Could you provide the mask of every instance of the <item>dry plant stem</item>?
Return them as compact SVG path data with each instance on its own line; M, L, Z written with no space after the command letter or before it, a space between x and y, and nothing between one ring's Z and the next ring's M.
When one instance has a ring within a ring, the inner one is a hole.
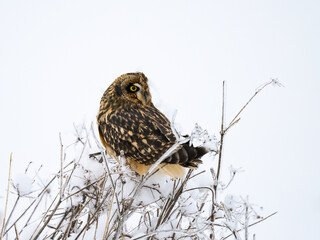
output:
M8 225L8 223L9 223L13 213L14 212L18 202L20 199L20 194L18 191L18 195L13 207L5 224L4 230L5 229L6 229Z
M72 214L70 218L69 223L67 227L67 229L64 234L63 239L66 240L68 238L70 230L71 230L72 224L74 220L77 216L78 214L82 212L82 211L89 203L92 199L89 199L83 206L76 211L72 211Z
M17 230L16 225L15 223L14 228L16 236L16 240L19 240L19 236Z
M217 199L217 190L220 174L221 164L222 158L223 144L225 131L224 130L224 125L225 101L225 81L223 81L222 101L222 113L221 120L220 139L219 155L218 159L217 172L216 178L214 184L213 184L215 199ZM211 218L211 222L214 223L215 219L215 213L214 202L212 203ZM213 239L215 238L214 233L214 229L212 226L212 233L210 234L210 238Z
M61 149L60 150L60 168L61 166L60 173L60 199L64 198L63 197L63 146L62 142L61 133L59 133L60 145Z
M197 173L191 176L190 179L191 179L207 171L205 170L202 171Z
M222 115L221 124L220 137L220 141L219 156L217 170L217 177L216 175L217 184L214 185L214 189L216 194L214 195L217 195L216 190L217 188L220 175L221 163L222 159L223 143L225 131L224 130L224 121L225 105L224 107L225 99L225 81L223 81L223 85L222 108Z
M245 240L248 240L248 225L249 221L248 210L248 205L246 201L245 203L246 206L245 211Z
M8 177L7 192L6 196L5 211L3 219L3 222L1 231L0 240L2 239L3 233L5 229L6 223L5 225L6 219L7 208L8 202L9 193L10 181L11 172L12 156L12 152L10 155L9 172Z
M96 223L94 236L94 240L98 239L96 238L98 237L96 237L99 223L97 219Z
M58 193L52 202L42 218L40 222L33 233L31 237L31 239L32 239L36 240L39 235L40 235L44 228L47 224L44 224L42 228L41 226L41 230L36 234L36 237L33 237L41 224L41 223L45 218L50 210L52 205L53 205L59 195ZM61 199L58 200L61 202Z
M92 215L90 219L89 218L86 224L79 233L74 240L80 239L79 238L82 234L85 229L93 223L91 222L92 220L100 210L101 207L106 200L108 196L109 195L105 195L103 199L99 205L99 207L98 205L95 211Z
M59 199L57 204L55 208L53 210L51 214L48 218L47 220L39 231L35 236L33 239L33 240L37 240L42 232L47 226L53 216L57 210L59 206L61 203L61 199Z
M229 129L235 124L240 121L240 118L238 118L241 113L254 98L258 93L262 91L265 87L273 83L274 81L275 80L271 80L270 82L265 83L262 87L258 88L254 94L240 110L232 120L226 129L224 129L224 123L225 103L225 81L223 81L223 90L222 109L222 117L220 135L220 142L219 157L217 171L217 182L219 179L220 175L221 163L223 146L223 142L224 136ZM218 185L215 185L215 189L216 191L216 186Z
M117 210L118 216L120 219L120 205L118 197L116 193L116 187L112 178L111 172L109 166L107 162L106 157L104 152L102 152L103 158L105 162L107 169L108 174L110 179L111 184L115 195L117 204Z
M264 218L249 225L248 224L248 228L257 224L266 220L276 214L278 212L275 212L271 214ZM224 240L232 236L234 234L231 234L221 239L222 240ZM236 230L236 232L239 232L245 229L244 228Z
M78 239L80 237L84 230L94 222L94 219L92 222L92 220L98 212L108 196L108 194L107 193L102 201L96 209L96 210L92 216L93 217L89 218L85 226L80 232L77 236L76 239ZM92 198L88 200L83 207L79 209L76 213L73 213L69 222L66 233L64 234L64 238L62 239L66 240L68 236L71 229L72 221L73 223L74 219L78 214L77 212L81 213L82 211L88 204L92 199Z
M109 239L109 236L111 236L113 231L115 231L116 228L117 230L117 226L118 225L114 224L110 227L110 224L109 223L108 230L108 231L106 235L106 239ZM114 212L111 217L109 221L111 222L113 218L114 220L116 217L116 212ZM119 222L119 219L118 220Z
M61 239L66 240L68 237L70 232L74 226L74 221L77 220L77 219L83 210L88 204L92 199L90 199L83 205L77 205L76 207L72 208L70 208L68 212L66 212L67 214L71 213L71 215L69 219L69 223L67 223L67 225L66 230L62 233L61 238ZM58 230L59 230L58 226L57 229ZM64 226L66 226L65 224ZM67 218L67 215L66 216Z
M108 232L109 224L110 217L112 209L112 208L114 197L116 194L114 191L113 194L110 204L110 205L107 216L107 219L104 232L103 237L103 239L106 239L106 233Z
M238 232L232 229L228 226L224 226L232 232L231 236L232 234L236 240L241 240L240 236L239 236Z
M61 226L63 222L69 213L71 211L70 210L66 211L63 215L63 216L58 224L56 228L56 231L55 231L50 239L54 239L55 235L57 234L59 229Z
M63 234L63 238L61 239L66 240L68 238L70 231L72 227L72 222L73 224L74 218L75 218L77 214L75 214L71 209L72 213L72 214L69 221L69 224L68 224L66 229L64 233Z
M241 120L241 118L238 118L238 119L231 123L229 125L224 131L226 133L230 128Z

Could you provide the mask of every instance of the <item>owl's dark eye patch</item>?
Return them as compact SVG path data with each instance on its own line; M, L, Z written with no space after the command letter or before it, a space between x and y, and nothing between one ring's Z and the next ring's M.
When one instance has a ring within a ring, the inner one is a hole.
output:
M131 84L127 87L127 91L130 92L136 92L140 90L140 88L138 86Z

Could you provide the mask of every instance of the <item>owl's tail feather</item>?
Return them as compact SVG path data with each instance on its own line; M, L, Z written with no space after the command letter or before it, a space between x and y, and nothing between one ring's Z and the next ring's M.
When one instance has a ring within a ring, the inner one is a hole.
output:
M196 168L203 162L199 159L203 156L210 151L204 147L198 147L190 146L189 142L182 144L180 148L175 152L167 158L158 166L159 172L170 176L174 178L183 178L185 174L185 168ZM129 159L127 159L129 166L141 176L147 172L152 165L147 165L139 163L136 161L132 161Z
M164 160L165 163L172 164L178 164L184 167L191 168L197 168L199 163L200 164L203 162L199 159L203 156L210 151L207 148L203 147L195 147L191 145L191 147L189 142L182 144L180 149Z

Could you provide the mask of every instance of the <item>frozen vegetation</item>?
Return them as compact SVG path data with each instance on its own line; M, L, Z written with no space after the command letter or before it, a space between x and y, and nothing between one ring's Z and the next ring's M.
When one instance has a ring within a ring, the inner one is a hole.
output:
M74 143L70 144L66 143L61 138L61 148L60 171L45 178L40 178L41 167L37 167L32 164L27 165L24 173L10 180L10 208L1 206L2 239L127 239L256 239L250 230L251 226L259 223L274 214L263 217L260 207L250 202L248 197L238 196L228 192L228 187L240 170L229 166L230 178L225 182L221 181L220 174L224 134L239 121L239 115L247 105L263 88L272 83L280 85L275 79L256 90L253 96L228 125L224 126L224 111L222 111L222 124L218 139L196 124L188 139L176 132L180 143L189 140L194 146L206 146L211 151L202 158L203 162L198 169L186 171L184 179L172 179L151 170L141 178L127 167L124 159L120 155L120 163L106 155L96 135L95 125L86 126L80 125L75 127L76 134ZM174 150L175 146L164 155ZM162 161L163 157L155 165Z

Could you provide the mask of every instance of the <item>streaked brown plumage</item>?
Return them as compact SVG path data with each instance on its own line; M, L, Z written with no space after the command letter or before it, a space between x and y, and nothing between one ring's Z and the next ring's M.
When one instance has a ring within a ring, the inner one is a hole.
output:
M115 80L104 93L101 99L99 112L97 116L97 120L100 138L102 143L106 149L108 154L117 159L122 149L127 163L132 169L141 175L148 171L152 164L156 162L177 140L172 131L169 120L153 105L148 86L148 80L144 74L137 72L122 75ZM173 177L183 177L184 173L184 167L195 168L201 162L200 157L207 153L206 149L201 147L193 148L188 142L180 146L177 151L163 161L162 165L166 165L160 170Z

